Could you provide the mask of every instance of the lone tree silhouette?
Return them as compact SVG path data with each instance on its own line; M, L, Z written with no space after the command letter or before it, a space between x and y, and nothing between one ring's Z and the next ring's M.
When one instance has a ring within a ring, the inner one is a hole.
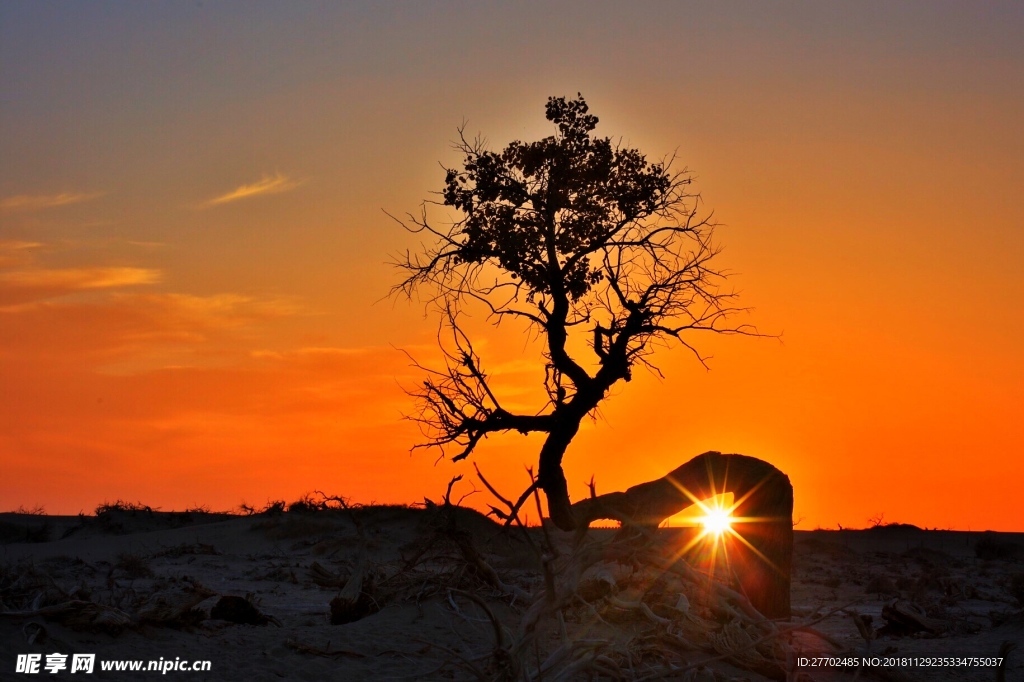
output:
M454 208L462 217L444 228L428 222L426 210L402 223L409 230L431 238L419 253L406 253L397 264L407 273L396 289L412 297L419 290L440 310L453 342L441 344L446 358L444 370L424 368L428 377L413 394L420 404L416 419L429 439L417 447L437 447L457 461L468 457L487 434L513 431L546 433L534 485L546 494L550 519L563 531L587 523L573 512L562 464L564 456L583 419L593 414L618 381L629 382L637 365L661 374L652 359L654 349L674 344L687 348L702 365L706 359L691 343L691 333L757 334L750 325L728 325L736 293L721 288L727 275L712 264L719 251L712 238L715 225L710 213L700 213L700 195L692 191L690 171L673 169L674 156L653 164L639 151L593 135L598 122L581 94L576 99L548 98L545 117L557 127L553 135L534 142L513 141L500 152L489 151L481 139L467 140L461 127L456 147L465 157L461 167L447 169L442 201L427 202ZM460 310L473 301L486 307L495 326L509 318L525 321L541 337L547 404L536 414L518 414L503 408L459 319Z

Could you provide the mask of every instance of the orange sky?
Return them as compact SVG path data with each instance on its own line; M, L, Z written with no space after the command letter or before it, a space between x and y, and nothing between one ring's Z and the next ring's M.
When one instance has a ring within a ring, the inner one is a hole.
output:
M708 448L763 457L791 475L800 528L865 526L871 517L942 528L1024 530L1017 489L1024 476L1024 208L1018 196L1024 181L1024 9L1015 4L731 5L506 4L356 5L225 3L199 6L99 2L85 5L5 3L0 6L0 456L0 510L43 505L50 513L75 513L121 497L168 509L203 504L220 509L320 490L361 501L408 502L441 495L448 478L473 469L409 451L418 431L400 417L414 408L401 389L419 379L398 347L430 361L436 324L418 305L384 298L397 276L388 256L416 244L381 212L411 212L444 181L440 163L458 163L449 145L463 119L497 146L549 134L542 114L546 96L584 94L601 121L598 130L657 158L676 149L720 222L721 259L759 328L782 339L696 338L714 358L707 373L684 351L660 356L665 381L643 374L621 388L571 446L564 465L574 496L593 473L604 492L652 479ZM483 335L477 342L501 385L528 400L538 375L536 348L517 335ZM535 463L537 440L508 436L487 440L474 459L509 496L526 486L523 465Z

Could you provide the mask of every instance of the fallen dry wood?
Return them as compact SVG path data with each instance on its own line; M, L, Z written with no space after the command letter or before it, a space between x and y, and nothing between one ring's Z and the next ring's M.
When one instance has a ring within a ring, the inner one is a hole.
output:
M151 595L137 613L137 618L139 622L153 625L174 626L187 624L190 618L190 613L204 600L215 595L215 592L197 583L188 583L177 589L162 590Z
M655 624L668 626L673 623L670 619L661 617L655 614L647 604L641 601L629 601L620 599L616 597L609 597L607 601L613 607L624 610L634 610L639 612L646 618Z
M308 570L309 578L320 587L339 588L345 585L346 579L324 567L320 563L313 561Z
M897 600L890 604L883 606L882 616L888 623L880 630L885 634L910 634L918 632L925 632L935 635L940 634L948 629L947 623L928 617L922 608L916 604L905 600Z
M632 567L616 562L602 562L586 568L580 577L577 589L578 594L586 601L592 601L609 595L617 591L619 584L627 580L633 573Z
M375 611L375 604L369 593L370 583L367 579L369 571L365 556L358 564L337 596L330 601L331 624L343 624L357 621Z
M514 585L508 585L501 580L494 568L490 566L472 543L468 534L460 532L453 532L452 536L467 563L474 568L477 573L483 580L502 593L520 599L525 599L529 597L528 593Z

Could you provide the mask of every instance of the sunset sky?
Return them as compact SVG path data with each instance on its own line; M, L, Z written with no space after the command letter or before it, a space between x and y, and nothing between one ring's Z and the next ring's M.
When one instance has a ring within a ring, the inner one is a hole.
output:
M572 444L563 463L575 499L593 474L602 493L658 477L704 450L738 452L767 459L792 477L799 529L867 526L871 517L939 528L1024 530L1024 134L1024 3L737 3L203 2L0 2L0 510L41 505L50 513L76 513L119 498L172 510L203 504L221 510L319 490L364 502L407 502L440 497L453 474L468 474L455 492L470 492L472 468L409 450L420 434L402 415L415 407L402 390L421 378L400 349L432 362L437 322L421 304L387 296L401 275L387 262L418 243L383 213L416 212L460 159L450 146L461 123L498 147L551 134L542 112L547 96L583 94L600 121L597 131L658 158L676 151L720 224L721 261L759 330L781 338L692 338L712 358L707 372L684 350L656 355L665 380L642 372L618 390ZM479 335L485 365L507 391L530 391L539 378L538 347L521 334ZM486 440L473 459L511 497L527 486L524 464L535 464L539 441L514 435ZM467 499L479 507L489 501L482 491Z

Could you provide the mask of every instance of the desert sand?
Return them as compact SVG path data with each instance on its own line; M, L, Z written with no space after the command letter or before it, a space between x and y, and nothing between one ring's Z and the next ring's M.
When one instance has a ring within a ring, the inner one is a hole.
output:
M667 557L697 531L667 528L648 538L612 529L590 531L585 538L540 529L504 528L474 511L457 507L317 509L301 504L290 512L275 507L256 514L168 513L116 505L93 517L0 514L0 679L344 680L491 679L768 680L1024 680L1024 534L936 531L896 525L860 531L797 531L792 592L793 618L775 623L760 620L729 587L728 572L719 566L714 580L700 551L682 561L651 566L651 547ZM18 654L96 653L95 673L17 674ZM103 672L99 663L112 660L170 660L210 660L209 672ZM918 659L920 664L850 668L800 666L818 657L864 657ZM921 658L1003 656L1003 667L922 667ZM347 587L351 602L335 600Z

